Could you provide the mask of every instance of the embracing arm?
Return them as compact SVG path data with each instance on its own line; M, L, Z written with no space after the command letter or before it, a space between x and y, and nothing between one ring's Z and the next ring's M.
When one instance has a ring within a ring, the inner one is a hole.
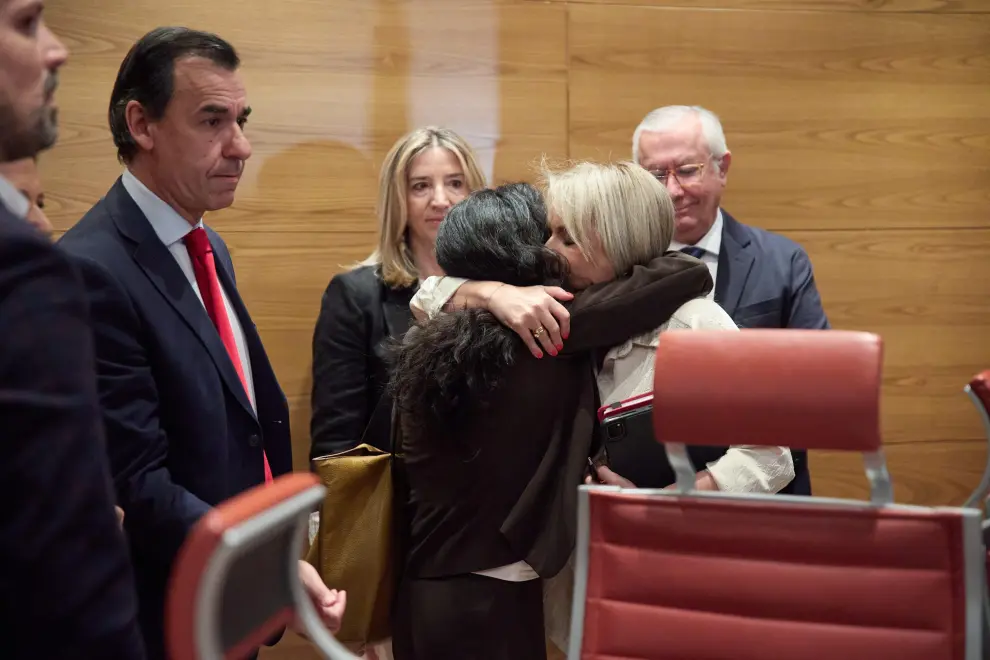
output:
M66 258L40 237L25 236L23 241L6 235L0 242L0 383L0 495L8 505L0 521L0 581L10 590L0 606L6 628L24 636L36 658L144 658L143 645L137 623L137 604L127 546L116 520L106 448L100 422L94 370L92 337L83 292ZM18 641L13 638L14 652L17 656Z
M371 349L368 345L368 318L346 273L334 277L324 293L313 339L313 378L310 459L347 450L357 446L361 440L371 409L367 383L368 377L367 354Z
M681 304L692 298L705 295L712 287L711 277L706 265L679 253L673 252L657 258L644 266L635 266L629 275L592 286L574 296L558 287L538 286L519 288L496 282L466 282L452 278L451 288L456 290L447 300L441 295L429 294L426 314L431 315L439 308L486 308L521 337L536 357L542 357L542 352L531 332L542 326L547 330L537 339L551 356L563 352L571 353L612 346L662 325ZM574 298L568 311L560 302ZM432 291L441 291L442 282L433 286Z
M699 472L699 482L707 471L712 487L704 488L699 484L698 489L717 490L728 492L773 494L778 492L790 483L794 478L794 468L792 455L788 448L773 446L739 445L730 447L726 454L717 461L707 465L707 469Z
M438 277L432 276L425 280L409 304L413 314L418 320L430 318L443 311L472 308L487 309L504 325L510 328L519 335L535 357L543 358L543 351L555 356L568 336L570 329L570 312L558 301L570 301L574 296L560 287L550 286L517 287L493 281L471 281L449 276ZM546 331L537 340L531 330L543 326Z
M717 461L710 463L697 472L694 488L701 491L716 491L742 493L776 494L794 479L794 468L792 455L788 447L741 445L733 446ZM601 483L635 489L635 484L614 472L606 466L597 466L597 474ZM672 484L664 490L672 490L677 487ZM592 483L589 476L585 483Z
M410 308L416 320L421 321L435 317L438 313L461 307L475 307L465 303L465 294L460 291L464 284L468 284L467 290L469 294L473 287L471 281L461 278L442 276L430 276L423 281L410 301Z
M628 276L595 285L577 294L571 306L571 336L564 348L564 352L575 352L618 345L632 337L651 331L664 324L679 307L687 301L707 294L712 289L712 280L707 266L697 260L675 252L655 258L645 266L636 265Z
M92 317L96 351L97 381L111 467L120 504L126 513L126 527L136 550L146 556L155 557L167 565L171 563L193 525L210 509L209 505L172 480L166 461L170 441L160 423L158 391L146 351L139 339L141 332L140 322L128 296L112 275L100 265L85 259L77 261L83 277Z

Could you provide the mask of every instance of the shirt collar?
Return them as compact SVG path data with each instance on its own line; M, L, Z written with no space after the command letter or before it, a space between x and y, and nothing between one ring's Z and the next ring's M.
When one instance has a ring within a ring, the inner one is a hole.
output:
M12 184L5 177L0 176L0 201L7 209L11 213L23 219L27 216L30 207L30 203L26 197Z
M700 248L717 257L719 255L722 241L723 217L721 209L718 209L715 220L709 230L694 246ZM672 239L669 250L679 250L688 245Z
M193 226L168 204L156 195L136 177L129 170L125 170L121 177L123 186L145 216L161 241L166 247L170 247L183 239L192 230L203 226L202 218Z

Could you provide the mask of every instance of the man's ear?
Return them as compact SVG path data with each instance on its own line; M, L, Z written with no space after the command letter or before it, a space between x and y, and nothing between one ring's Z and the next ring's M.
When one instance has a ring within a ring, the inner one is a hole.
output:
M723 182L727 178L727 174L729 170L732 160L732 155L730 151L726 151L726 152L721 159L719 166L719 175Z
M125 107L125 119L128 130L134 142L143 150L148 151L152 149L154 145L154 139L152 129L152 123L145 108L137 100L130 100Z

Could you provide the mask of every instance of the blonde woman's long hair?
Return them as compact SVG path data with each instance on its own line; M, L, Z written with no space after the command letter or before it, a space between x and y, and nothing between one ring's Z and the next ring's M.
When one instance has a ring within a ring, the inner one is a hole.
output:
M625 161L605 164L581 162L564 169L554 170L544 162L542 169L542 179L548 213L555 213L577 247L586 258L593 259L593 239L597 236L601 241L603 250L618 276L628 273L633 266L645 264L668 251L674 230L675 209L666 188L649 172L635 163Z
M463 138L450 129L430 126L414 130L401 138L394 144L384 160L379 177L379 189L376 212L380 222L380 230L377 248L369 257L358 265L380 265L383 281L392 288L409 287L416 283L419 277L407 239L408 211L407 207L408 175L411 164L417 155L430 148L437 147L443 148L454 154L461 166L469 192L481 189L486 186L485 178L472 149Z

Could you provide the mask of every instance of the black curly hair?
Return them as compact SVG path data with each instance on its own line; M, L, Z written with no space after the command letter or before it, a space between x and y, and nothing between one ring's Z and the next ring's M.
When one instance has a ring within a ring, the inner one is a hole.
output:
M502 375L525 347L521 339L486 310L468 309L443 314L413 327L401 343L393 347L390 390L400 414L404 416L403 428L419 437L440 440L446 436L445 429L456 429L462 421L484 409L488 396L499 384ZM446 275L478 281L497 281L516 286L561 285L567 278L567 261L545 246L549 233L546 210L539 192L529 184L515 183L477 191L450 209L439 230L436 242L437 262Z

